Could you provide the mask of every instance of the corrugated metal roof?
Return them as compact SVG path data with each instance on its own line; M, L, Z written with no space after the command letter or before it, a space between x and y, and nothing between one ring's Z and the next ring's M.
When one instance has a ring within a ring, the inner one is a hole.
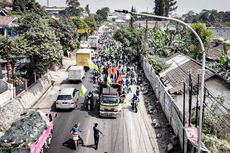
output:
M192 77L192 81L193 85L196 85L197 83L198 78L198 74L201 73L202 65L191 59L182 54L178 54L167 61L167 63L170 63L171 65L170 67L160 74L162 82L164 83L170 92L171 93L179 92L182 91L183 87L183 82L186 82L187 85L189 81L189 73L191 73ZM206 80L215 75L215 73L208 69L206 69L205 74L205 80Z

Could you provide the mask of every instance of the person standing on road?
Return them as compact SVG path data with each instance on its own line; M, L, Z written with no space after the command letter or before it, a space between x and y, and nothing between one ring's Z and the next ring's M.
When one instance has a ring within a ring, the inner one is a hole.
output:
M98 122L97 124L96 122L93 128L94 132L94 135L95 147L96 145L95 149L97 150L99 141L99 133L101 133L104 137L104 134L99 130L97 126L98 126Z

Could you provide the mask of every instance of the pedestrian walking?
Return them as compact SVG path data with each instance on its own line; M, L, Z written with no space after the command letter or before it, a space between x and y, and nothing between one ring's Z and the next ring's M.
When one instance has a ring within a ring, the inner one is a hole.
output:
M104 137L104 134L99 130L97 126L98 126L98 123L95 123L93 128L94 132L94 138L95 144L95 148L97 151L99 140L99 133L101 133Z

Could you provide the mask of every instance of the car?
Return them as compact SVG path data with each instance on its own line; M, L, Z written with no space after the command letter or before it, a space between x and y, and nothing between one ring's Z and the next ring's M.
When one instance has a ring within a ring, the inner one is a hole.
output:
M75 109L77 107L79 92L80 91L75 88L65 88L61 89L59 94L58 95L57 99L55 103L56 105L56 109Z

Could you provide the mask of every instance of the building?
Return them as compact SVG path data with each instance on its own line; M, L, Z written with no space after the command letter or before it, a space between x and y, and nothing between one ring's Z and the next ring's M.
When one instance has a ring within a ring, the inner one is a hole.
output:
M58 15L60 11L64 11L67 7L55 7L57 6L51 7L45 6L44 9L51 15Z
M226 40L230 40L230 27L209 27L208 29L212 30L214 35L214 38L218 38L216 39L221 38L222 38Z
M188 112L189 100L188 102L189 96L189 73L191 74L193 90L192 95L192 108L196 107L196 105L198 94L197 96L198 90L198 76L199 74L201 79L201 76L202 65L196 61L182 54L175 54L166 61L167 64L170 64L170 67L160 73L160 78L164 85L168 91L173 97L175 100L177 106L182 112L183 108L183 84L185 81L186 85L186 99L185 103L186 107L186 112ZM213 71L207 68L206 67L205 76L206 98L205 103L210 107L214 104L216 104L221 108L220 112L226 112L227 114L227 110L230 110L230 101L229 103L230 95L230 82L224 79ZM213 101L213 99L217 99L220 97L224 98L221 105L218 104L218 102ZM199 84L202 80L200 79L199 80Z
M10 37L16 37L16 33L13 31L13 27L16 26L16 22L18 18L17 16L0 16L0 34L4 36L5 37L9 36Z
M146 28L147 26L148 29L152 29L156 27L158 27L163 30L166 29L164 28L168 26L166 25L170 22L166 21L147 21L147 22L144 20L138 21L140 20L134 22L134 26L139 27Z

